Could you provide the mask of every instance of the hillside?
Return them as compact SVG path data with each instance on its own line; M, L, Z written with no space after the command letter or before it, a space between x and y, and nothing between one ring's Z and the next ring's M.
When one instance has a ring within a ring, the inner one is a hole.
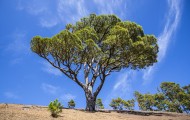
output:
M54 119L59 120L159 120L190 120L190 116L188 115L176 113L165 113L161 112L158 114L150 114L146 116L142 115L137 115L124 113L110 112L112 113L99 112L91 113L83 111L77 110L67 109L63 109L63 111L58 118L53 118L50 116L50 112L47 109L47 107L33 105L29 105L11 104L0 104L0 120L50 120Z

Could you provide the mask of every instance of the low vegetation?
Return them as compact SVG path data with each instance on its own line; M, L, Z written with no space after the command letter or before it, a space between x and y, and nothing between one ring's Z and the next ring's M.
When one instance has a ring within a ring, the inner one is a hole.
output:
M68 108L73 108L71 109L75 108L75 103L73 99L71 99L68 103Z
M62 112L62 107L63 107L60 102L56 99L57 100L55 100L51 102L50 103L48 106L48 110L50 110L52 117L58 117L58 114Z
M96 101L96 109L104 109L104 106L102 102L101 98L98 98Z
M112 99L111 103L110 104L111 107L115 110L123 110L125 108L127 110L134 110L134 104L135 100L134 99L125 101L125 100L122 99L118 97L117 99Z

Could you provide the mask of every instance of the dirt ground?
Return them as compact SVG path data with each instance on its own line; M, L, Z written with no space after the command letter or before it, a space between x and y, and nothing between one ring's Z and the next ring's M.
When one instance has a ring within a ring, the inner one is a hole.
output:
M83 111L68 109L64 109L58 118L53 118L50 116L50 112L47 109L47 107L30 105L26 105L10 104L0 104L0 120L190 120L190 115L181 114L175 113L168 113L164 115L158 116L153 115L147 116L137 115L122 113L113 112L109 113L99 112L91 113Z

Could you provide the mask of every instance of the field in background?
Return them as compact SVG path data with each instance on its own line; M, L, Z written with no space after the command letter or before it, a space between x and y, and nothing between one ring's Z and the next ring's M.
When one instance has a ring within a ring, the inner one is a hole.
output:
M138 115L123 113L118 113L113 111L109 113L101 112L97 112L91 113L83 111L70 109L64 109L58 118L52 118L50 115L50 113L45 106L26 105L14 104L0 104L0 120L50 120L54 119L59 120L190 120L190 116L185 114L173 113L154 114L150 114L146 116L142 115Z

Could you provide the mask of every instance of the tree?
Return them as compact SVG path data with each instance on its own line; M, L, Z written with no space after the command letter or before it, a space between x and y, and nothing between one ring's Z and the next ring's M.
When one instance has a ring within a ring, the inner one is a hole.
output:
M144 94L144 95L136 91L135 92L135 97L138 103L139 108L142 110L148 111L146 110L151 111L153 111L153 106L154 108L155 102L154 95L150 94Z
M104 106L101 99L99 97L96 101L96 108L99 109L104 109Z
M157 110L162 111L177 112L181 113L183 112L190 113L190 94L189 89L190 91L190 85L184 86L185 87L180 87L180 85L173 82L163 82L162 84L161 82L159 93L153 94L142 94L136 91L135 94L135 98L136 98L140 109L143 110Z
M68 103L68 108L74 108L75 107L75 103L73 99L71 99Z
M134 94L136 100L137 100L139 108L141 109L139 110L146 110L144 103L144 96L140 93L137 91L135 91Z
M180 88L179 84L177 84L173 82L164 82L162 83L161 83L160 87L161 91L164 95L166 100L167 100L168 111L173 112L177 112L181 113L183 112L181 104L182 99L180 99L180 97L181 95L179 94L183 94L183 90Z
M126 101L122 99L119 97L116 99L112 99L112 100L110 104L111 107L115 110L123 110L124 108L128 110L133 110L134 108L134 104L135 100L134 99L128 100L126 100Z
M163 93L157 93L154 95L155 103L156 104L154 104L157 109L155 110L158 111L166 111L167 109L167 104L166 106L167 100L166 101L165 97Z
M112 99L111 103L110 104L111 107L115 110L123 110L124 104L125 104L124 100L118 97L117 99Z
M130 110L134 110L135 102L135 100L133 99L125 101L124 100L124 105L125 109Z
M52 117L58 117L58 114L62 112L62 107L63 107L60 102L56 99L57 100L55 100L51 102L50 103L48 106L48 110L50 110Z
M180 95L183 96L182 98L181 96L182 100L181 102L185 112L189 114L190 112L190 84L181 88L183 89L185 94Z
M119 71L124 68L138 69L142 69L153 65L157 60L158 47L157 43L157 39L152 35L145 35L141 26L133 22L127 21L122 21L114 15L98 15L92 14L88 17L84 17L74 25L70 24L66 25L66 29L62 31L54 36L50 38L37 36L33 37L31 41L31 50L38 55L43 58L48 62L54 67L58 69L69 78L79 85L83 89L85 93L86 99L86 110L91 111L95 111L95 104L97 96L102 88L107 77L113 72ZM84 72L84 80L77 75L82 71ZM99 83L98 87L94 88L94 83ZM98 80L101 82L96 82Z

